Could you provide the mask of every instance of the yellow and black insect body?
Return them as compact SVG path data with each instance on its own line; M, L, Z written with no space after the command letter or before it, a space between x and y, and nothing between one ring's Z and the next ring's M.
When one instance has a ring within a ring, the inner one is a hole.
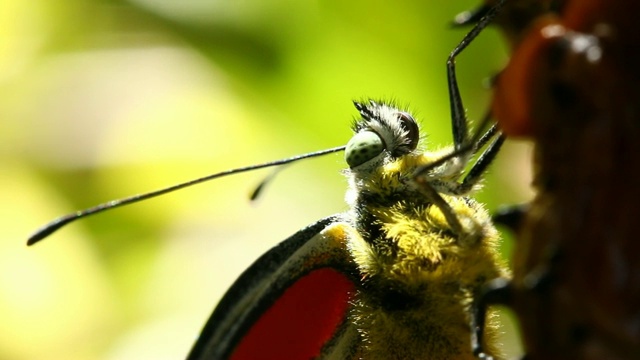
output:
M470 348L470 312L476 294L488 279L507 275L497 253L498 236L485 209L473 199L455 194L461 188L457 181L463 172L464 159L454 158L431 170L427 186L432 186L458 217L463 229L461 234L448 223L447 216L424 191L424 185L414 181L415 172L453 152L451 148L427 153L418 148L419 132L416 122L410 115L391 106L371 101L367 104L355 103L363 118L356 123L356 134L347 146L347 161L351 167L349 173L351 186L347 198L352 208L348 218L354 230L348 232L347 246L358 271L359 279L349 315L361 338L359 353L366 359L380 359L392 357L407 359L427 358L444 359L473 358ZM497 326L492 316L485 334L490 352L496 355L495 340ZM364 163L361 153L365 153L370 159Z

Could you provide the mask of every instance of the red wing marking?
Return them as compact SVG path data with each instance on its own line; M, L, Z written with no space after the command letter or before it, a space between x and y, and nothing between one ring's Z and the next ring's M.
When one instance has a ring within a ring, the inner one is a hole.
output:
M306 275L293 284L260 318L241 341L232 356L232 360L259 359L310 359L319 355L325 343L332 339L333 335L345 318L351 295L354 291L354 285L345 275L331 268L321 268Z

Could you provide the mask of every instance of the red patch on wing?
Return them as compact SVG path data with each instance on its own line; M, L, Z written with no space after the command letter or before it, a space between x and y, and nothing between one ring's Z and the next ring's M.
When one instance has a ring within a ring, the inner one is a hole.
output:
M277 300L275 304L264 313L238 345L232 356L232 360L255 359L308 359L318 356L324 344L331 339L346 315L349 299L354 290L354 285L346 276L333 269L323 268L314 271L303 277L296 282Z

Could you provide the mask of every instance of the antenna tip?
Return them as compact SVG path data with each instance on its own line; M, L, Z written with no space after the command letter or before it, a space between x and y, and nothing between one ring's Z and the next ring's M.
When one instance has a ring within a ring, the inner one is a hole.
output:
M40 230L29 237L27 241L27 246L31 246L43 239L47 236L47 234L43 234Z
M77 214L72 214L57 219L47 224L38 230L27 239L27 245L30 246L42 240L63 226L77 218Z

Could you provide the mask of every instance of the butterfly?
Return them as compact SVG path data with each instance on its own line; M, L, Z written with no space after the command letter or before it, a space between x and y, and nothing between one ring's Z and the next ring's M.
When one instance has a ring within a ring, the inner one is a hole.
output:
M454 59L480 32L493 17L491 12L467 35L449 57L448 73L454 143L451 148L425 151L419 124L409 112L389 102L371 100L354 103L359 115L353 126L354 135L346 146L265 164L230 170L153 192L111 202L58 218L35 233L27 242L33 245L68 223L92 214L147 199L215 178L264 167L281 165L306 158L344 150L349 188L346 198L350 208L347 212L325 218L299 231L264 254L240 276L218 303L187 359L323 358L364 359L412 358L457 359L474 359L473 337L476 333L473 315L477 296L488 280L509 275L497 252L499 237L484 206L468 196L475 189L505 140L496 125L488 126L491 116L486 116L471 133L457 85ZM500 356L495 339L498 329L496 318L489 314L482 329L482 345L487 354Z

